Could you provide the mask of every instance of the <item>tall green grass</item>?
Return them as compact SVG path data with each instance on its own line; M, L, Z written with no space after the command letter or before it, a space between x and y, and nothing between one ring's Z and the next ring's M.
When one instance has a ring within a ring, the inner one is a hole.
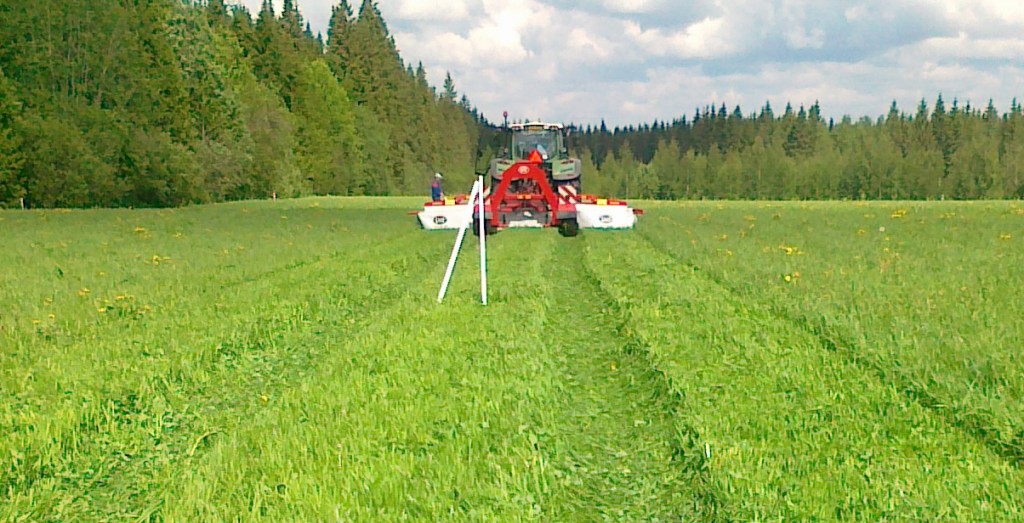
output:
M695 266L749 301L763 304L817 336L825 346L919 402L1018 466L1024 463L1024 361L1016 354L1024 343L1024 302L1019 298L1024 272L1014 269L1024 263L1024 207L1014 202L791 204L692 204L666 210L642 232L683 264ZM669 240L669 234L686 239L679 241Z
M644 345L656 367L662 370L683 402L678 423L697 433L704 446L702 460L719 494L720 516L729 521L854 520L1012 520L1020 518L1024 488L1019 470L974 439L870 371L832 353L808 330L725 288L695 268L683 264L639 238L600 236L589 249L588 260Z
M245 202L171 210L0 211L0 433L0 521L540 521L1023 520L1024 490L1021 474L1021 306L1019 295L1024 211L1013 203L935 204L666 203L652 206L636 230L561 238L553 230L501 232L490 242L490 305L479 305L476 239L468 238L445 304L434 303L454 234L421 232L405 210L418 208L421 199L315 198L272 202Z

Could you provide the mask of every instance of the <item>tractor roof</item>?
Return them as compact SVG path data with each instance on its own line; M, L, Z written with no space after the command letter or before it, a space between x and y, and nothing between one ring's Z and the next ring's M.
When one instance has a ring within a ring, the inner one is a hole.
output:
M514 131L533 130L560 130L565 129L563 125L559 123L529 122L524 123L517 123L509 124L509 128Z

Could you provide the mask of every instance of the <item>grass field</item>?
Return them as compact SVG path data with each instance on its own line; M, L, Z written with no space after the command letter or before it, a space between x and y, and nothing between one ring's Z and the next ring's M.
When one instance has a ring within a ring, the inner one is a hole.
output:
M1024 521L1024 205L1012 202L937 203L649 203L638 229L561 238L554 230L504 231L488 241L490 305L480 306L474 237L469 237L445 304L434 303L455 234L421 232L405 211L419 206L419 199L319 199L249 202L172 210L0 211L0 521Z

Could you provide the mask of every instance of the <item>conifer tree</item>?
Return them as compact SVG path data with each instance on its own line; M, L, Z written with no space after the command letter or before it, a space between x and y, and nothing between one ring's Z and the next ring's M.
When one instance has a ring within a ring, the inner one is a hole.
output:
M298 122L297 137L298 162L306 179L310 180L315 194L351 195L361 183L364 169L361 140L358 134L352 104L344 90L325 63L319 60L306 65L298 78L294 97L293 110Z
M20 102L17 98L12 85L7 79L0 67L0 208L20 205L20 199L24 196L25 192L18 175L23 164L23 154L21 150L21 142L15 128L18 121L21 108Z
M442 98L443 99L454 104L457 97L457 93L454 82L451 76L450 72L447 72L444 80Z
M661 139L650 163L650 180L641 186L640 197L649 198L669 199L674 197L674 188L673 178L678 176L681 165L681 151L675 140L671 138L667 141Z

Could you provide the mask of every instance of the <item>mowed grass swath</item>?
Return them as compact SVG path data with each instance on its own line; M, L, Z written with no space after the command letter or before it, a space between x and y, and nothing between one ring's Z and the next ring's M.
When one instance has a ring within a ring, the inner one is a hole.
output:
M1021 273L1024 209L1015 203L652 203L637 230L561 238L552 231L506 231L489 239L490 305L481 307L474 256L461 259L444 305L434 303L454 234L420 232L405 212L420 200L322 198L279 202L247 202L164 211L21 211L0 213L0 432L0 521L162 520L533 521L1023 520L1021 343Z

